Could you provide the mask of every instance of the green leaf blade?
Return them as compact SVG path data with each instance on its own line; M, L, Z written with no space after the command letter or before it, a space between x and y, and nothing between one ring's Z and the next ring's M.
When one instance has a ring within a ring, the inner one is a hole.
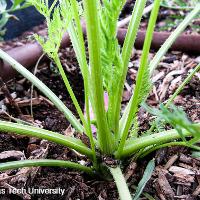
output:
M58 133L35 127L19 124L10 122L2 121L0 119L0 131L3 132L11 133L29 136L47 140L62 145L66 146L70 148L74 149L79 152L90 157L93 155L91 150L84 144L83 144L81 140L67 136L62 135Z
M3 163L0 164L0 171L5 171L7 170L20 168L25 167L61 167L75 169L81 171L83 171L91 175L94 175L94 173L92 169L88 167L81 165L80 164L69 161L58 160L44 159L39 159L35 160L27 160L15 161Z
M147 183L151 177L153 172L155 168L155 161L154 159L150 161L149 162L145 170L142 178L139 183L134 196L133 200L138 200L143 191L144 188Z

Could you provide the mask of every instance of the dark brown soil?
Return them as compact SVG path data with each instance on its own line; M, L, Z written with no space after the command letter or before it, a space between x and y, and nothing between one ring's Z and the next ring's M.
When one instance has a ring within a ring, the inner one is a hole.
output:
M25 188L62 188L66 190L64 196L56 195L31 195L32 199L97 199L101 197L106 199L108 198L113 199L118 197L114 182L109 183L102 180L97 180L92 177L88 177L88 175L65 169L44 167L39 171L34 179L26 182ZM34 121L38 123L41 123L44 128L49 130L61 132L65 131L69 125L68 121L64 117L64 116L51 105L46 102L43 102L38 105L33 107ZM76 115L75 109L65 88L59 75L51 70L49 66L54 64L52 63L42 63L37 75L48 87L64 101L68 108L72 110ZM1 133L0 138L0 152L12 150L17 150L25 152L26 157L29 157L30 151L33 145L38 145L41 141L27 138L27 137L12 136ZM75 153L61 146L50 143L47 158L70 160L78 161L79 159ZM81 76L78 69L76 68L67 72L76 96L82 108L84 107L83 96L83 84ZM24 99L30 96L30 89L31 85L26 80L23 84L19 83L21 79L20 77L16 77L16 79L7 85L10 93L16 92L18 98ZM73 60L71 49L67 50L66 49L61 51L62 55L67 54L69 59L66 61L70 63L70 67L78 65ZM14 116L17 118L19 117L14 108L7 104L9 114ZM24 116L30 115L30 106L21 109ZM2 198L14 199L12 198L21 199L21 197L14 195L8 195ZM16 189L21 187L21 183L16 183L15 185ZM35 91L37 97L39 95L38 91ZM0 99L4 99L4 95L2 94ZM107 189L111 190L114 192L107 192Z
M156 162L156 168L152 177L145 188L145 192L141 199L148 199L146 195L151 195L154 199L169 200L173 199L194 200L200 198L200 180L199 176L200 168L200 160L192 158L190 149L180 147L160 149L136 163L127 164L128 160L125 163L124 172L127 178L127 181L134 194L134 188L142 177L145 167L150 159L155 158ZM43 167L38 170L34 169L24 175L24 179L19 175L4 181L0 175L0 189L5 187L26 188L58 188L65 189L64 195L31 195L31 199L37 200L42 199L46 200L87 199L111 200L118 199L118 195L114 181L109 182L98 178L91 177L86 174L67 169L46 167ZM155 80L155 87L148 99L148 103L154 106L158 106L160 102L164 102L175 90L187 75L189 70L193 69L200 59L190 55L186 55L179 52L170 52L165 57L154 74ZM5 100L5 95L0 91L0 104L3 100L8 112L13 117L22 119L41 126L46 129L59 132L63 134L69 134L73 133L69 126L68 122L61 113L54 108L42 95L41 93L34 89L33 97L36 98L42 97L42 101L33 107L33 117L30 116L30 105L21 107L21 114ZM14 150L24 152L25 157L28 158L41 149L42 146L48 146L46 158L59 159L90 163L86 158L64 147L36 139L0 133L0 152ZM199 74L192 79L192 80L175 100L175 104L182 107L186 112L189 118L195 122L200 122L200 91L198 86L200 86ZM62 99L69 109L76 113L69 96L59 75L56 71L53 63L49 61L45 63L40 63L36 75ZM60 55L63 65L66 66L66 71L81 107L84 108L83 84L79 69L73 52L71 48L61 50ZM15 100L22 101L30 98L30 92L31 84L18 75L16 78L7 84L8 89L11 94L15 94ZM123 101L124 106L130 98L138 67L139 58L142 52L137 50L131 59ZM142 108L139 113L140 131L145 131L150 125L151 117ZM27 195L0 195L0 200L24 199L28 199ZM21 44L19 43L27 41L19 39L8 43L1 43L5 50ZM9 177L15 176L19 169L6 172ZM173 78L168 83L166 77L172 72L174 72ZM2 160L0 162L15 160L11 156L10 158ZM9 119L3 113L0 118Z

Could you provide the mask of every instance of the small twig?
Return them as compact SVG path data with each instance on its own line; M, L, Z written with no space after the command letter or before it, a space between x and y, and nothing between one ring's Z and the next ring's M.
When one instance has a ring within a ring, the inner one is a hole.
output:
M0 76L0 88L2 92L3 92L5 96L8 100L11 106L15 107L15 108L17 111L19 115L23 115L22 114L21 110L16 102L10 93L8 87L7 89L7 85L4 83L2 78Z
M38 67L39 64L42 58L44 57L45 53L43 53L39 58L36 64L34 69L33 74L36 75ZM32 83L31 88L31 115L33 118L33 97L32 99L33 95L33 90L34 86Z

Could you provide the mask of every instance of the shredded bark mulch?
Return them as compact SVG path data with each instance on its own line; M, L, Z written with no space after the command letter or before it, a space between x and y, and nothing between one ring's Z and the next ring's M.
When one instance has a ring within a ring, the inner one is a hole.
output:
M138 183L142 176L148 161L155 157L156 165L153 175L147 184L140 199L150 199L149 194L153 199L170 200L176 199L187 200L195 200L200 199L200 158L192 158L190 149L182 147L172 147L161 149L152 153L136 163L127 160L123 169L128 184L133 194ZM0 174L0 190L6 187L6 190L18 188L25 188L28 192L28 188L37 188L65 189L64 195L59 194L49 195L22 193L24 194L0 194L0 200L25 199L63 200L66 199L89 199L110 200L118 199L118 195L115 183L112 181L107 181L103 180L99 177L91 177L81 172L77 172L73 170L59 168L44 167L40 168L27 168L15 170L10 170ZM7 96L5 91L0 90L0 118L13 121L22 120L27 123L64 134L79 137L64 117L37 89L33 88L33 92L31 92L31 84L19 74L15 79L6 84ZM89 165L90 163L87 158L75 152L61 146L45 141L34 138L16 135L9 135L2 133L0 135L0 162L16 160L39 158L48 158L74 161ZM148 99L148 104L152 106L158 106L161 102L165 102L168 98L178 87L191 70L200 62L200 57L191 55L184 54L180 52L169 52L162 60L155 72L153 76L154 87ZM200 122L200 75L198 72L190 82L177 97L174 102L177 106L182 107L193 122ZM75 109L53 62L49 61L39 63L36 72L36 76L52 89L67 106L71 110L77 115ZM82 109L84 109L83 83L79 68L72 48L61 49L60 54L61 60L74 91ZM142 51L133 51L133 53L129 67L123 98L123 106L124 108L131 96L134 85L140 57ZM140 132L147 130L153 118L141 108L139 114ZM28 41L23 36L18 39L1 44L0 47L6 50L18 46L22 45ZM31 115L31 97L33 106L33 115ZM155 52L151 52L150 59L154 56ZM35 31L40 30L41 27L37 27ZM26 36L33 32L25 33Z

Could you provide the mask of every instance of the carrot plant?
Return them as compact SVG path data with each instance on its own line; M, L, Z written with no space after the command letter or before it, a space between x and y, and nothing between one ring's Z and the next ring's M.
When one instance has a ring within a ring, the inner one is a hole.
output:
M183 31L192 20L200 11L200 3L195 7L175 30L163 45L155 56L150 62L148 58L156 20L159 12L160 0L154 0L154 5L150 17L134 90L131 98L124 112L121 112L121 103L129 62L144 8L147 0L136 0L131 19L125 39L124 44L120 46L117 39L117 22L126 0L83 0L83 4L79 3L75 0L55 0L51 6L48 5L48 0L29 0L28 2L36 8L46 19L48 30L48 37L45 38L35 35L35 37L42 47L44 51L56 64L65 85L79 116L79 120L73 114L55 94L35 76L3 51L0 49L0 57L11 65L15 69L26 78L51 100L54 104L65 116L78 133L86 135L89 139L90 145L86 145L79 139L62 135L61 134L35 127L4 121L0 121L0 131L5 132L19 134L48 140L75 150L80 153L88 157L91 161L91 167L68 161L54 160L29 160L10 162L0 164L0 170L4 170L29 166L46 166L67 167L77 169L93 175L98 174L105 177L105 171L109 171L113 176L118 188L121 199L132 199L125 182L120 166L110 166L106 163L104 158L108 157L118 161L130 158L138 159L143 157L154 150L164 146L181 145L190 147L198 150L200 148L195 145L200 139L200 125L189 121L183 111L169 106L175 97L174 95L166 105L162 105L160 109L153 109L144 104L152 87L151 77L155 68L176 39ZM68 31L84 81L85 107L85 115L82 111L61 64L58 53L62 37L66 30ZM141 104L151 113L157 116L151 129L142 134L138 134L137 119L137 114ZM151 161L148 166L135 194L135 199L138 199L146 179L147 180L152 172L154 165L154 161ZM160 120L164 121L172 126L171 130L156 131L156 122ZM83 18L87 29L87 37L89 57L89 62L86 56L86 48L82 28ZM194 74L195 72L199 71L199 64L175 93L177 95ZM108 93L109 101L107 110L104 104L104 93ZM96 119L91 120L90 111L90 105L94 113ZM96 134L94 135L91 128L94 124L96 128Z

